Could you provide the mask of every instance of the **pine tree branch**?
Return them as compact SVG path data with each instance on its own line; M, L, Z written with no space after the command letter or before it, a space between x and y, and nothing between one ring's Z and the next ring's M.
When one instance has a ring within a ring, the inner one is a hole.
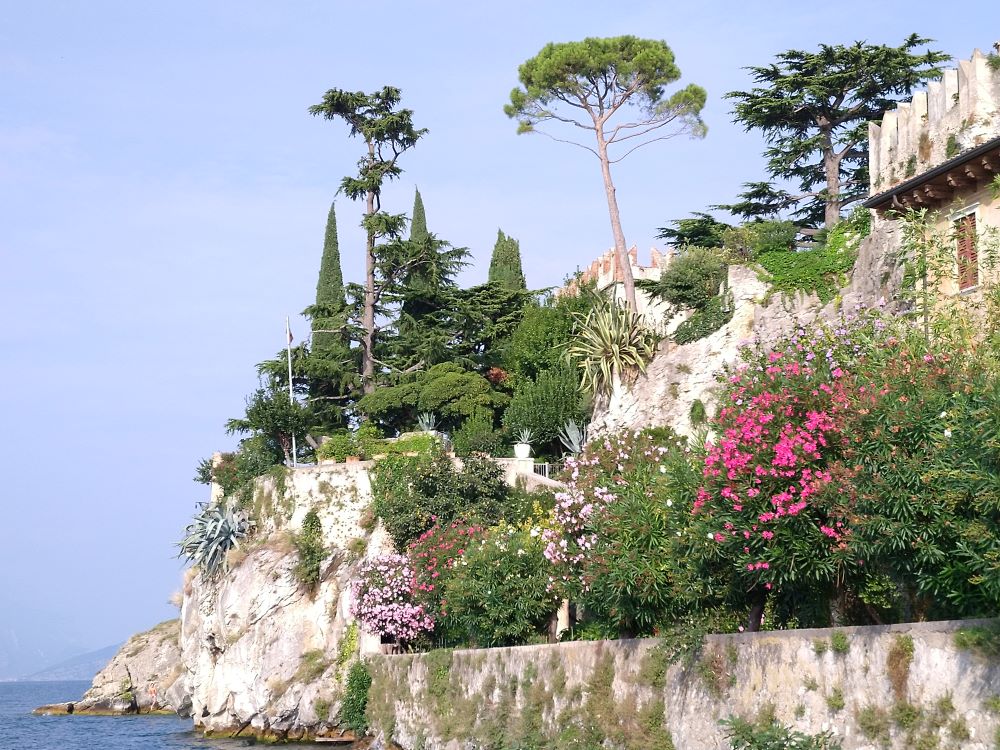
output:
M677 132L650 139L634 146L622 155L614 159L609 159L609 164L614 164L620 162L632 153L640 148L655 142L674 138L682 134Z
M532 132L536 132L549 138L554 141L571 145L573 145L586 150L593 154L595 157L600 158L596 150L592 148L571 140L558 138L542 130L533 129Z

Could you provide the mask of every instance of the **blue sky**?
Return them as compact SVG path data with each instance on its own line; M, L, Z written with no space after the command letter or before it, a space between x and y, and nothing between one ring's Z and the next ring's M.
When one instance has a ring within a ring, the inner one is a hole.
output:
M204 489L190 480L198 459L231 444L221 428L255 385L254 365L281 347L284 318L311 303L328 203L361 152L340 125L311 118L306 111L330 87L368 90L395 84L428 136L402 162L406 174L384 197L388 211L409 211L415 184L424 196L430 230L475 255L464 281L481 282L498 226L520 239L529 285L551 286L612 244L597 161L584 152L534 136L519 136L501 109L516 81L517 66L548 42L627 33L665 39L673 47L684 78L709 90L706 140L670 140L630 156L615 172L626 238L646 253L666 221L732 198L743 181L761 178L760 138L731 123L723 93L749 85L742 66L768 63L779 50L860 39L898 44L912 30L937 39L936 46L958 57L993 44L969 18L997 18L992 2L966 3L959 14L912 2L769 3L567 2L158 2L3 1L0 36L0 348L5 357L0 403L6 472L0 491L6 533L0 548L0 631L95 649L174 614L166 599L179 585L181 567L172 547ZM340 198L338 212L345 277L358 281L361 261L360 207ZM292 319L300 338L307 325Z

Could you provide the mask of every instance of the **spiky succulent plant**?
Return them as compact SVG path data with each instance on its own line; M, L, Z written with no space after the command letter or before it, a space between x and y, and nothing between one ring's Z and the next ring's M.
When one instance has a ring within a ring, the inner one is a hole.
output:
M199 509L185 531L185 536L179 544L180 550L178 557L183 557L202 569L210 577L226 567L226 556L229 551L239 546L241 540L249 534L253 525L246 512L241 509L230 507L228 503L199 503Z
M613 300L600 299L586 315L575 313L576 321L575 335L566 349L566 357L580 369L581 386L586 392L594 394L605 394L611 392L616 379L627 381L639 374L645 373L647 362L654 356L660 336L647 326L643 316Z
M417 422L418 429L427 432L431 432L435 430L437 425L437 416L430 412L425 412L418 415Z
M533 430L526 428L519 430L516 434L516 439L519 444L531 444L534 438Z
M587 426L578 424L575 420L568 420L559 431L558 436L561 442L570 454L575 456L582 451L587 441Z

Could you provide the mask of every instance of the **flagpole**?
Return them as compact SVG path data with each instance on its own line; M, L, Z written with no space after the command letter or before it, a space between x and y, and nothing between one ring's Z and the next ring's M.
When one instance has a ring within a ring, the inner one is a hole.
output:
M286 340L288 373L288 383L290 404L294 406L295 402L293 390L292 362L291 347L292 337L290 327L289 317L286 315ZM291 459L292 467L295 468L296 464L297 449L295 433L293 428L291 437L292 445L292 455Z

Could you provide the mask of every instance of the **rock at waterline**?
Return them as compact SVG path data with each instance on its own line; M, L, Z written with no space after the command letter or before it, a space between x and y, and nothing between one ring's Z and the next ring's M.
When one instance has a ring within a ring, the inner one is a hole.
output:
M172 620L161 623L148 631L132 636L104 668L95 677L91 686L80 700L52 704L36 708L34 714L51 715L123 715L140 713L189 714L191 702L184 684L179 645L179 620Z

